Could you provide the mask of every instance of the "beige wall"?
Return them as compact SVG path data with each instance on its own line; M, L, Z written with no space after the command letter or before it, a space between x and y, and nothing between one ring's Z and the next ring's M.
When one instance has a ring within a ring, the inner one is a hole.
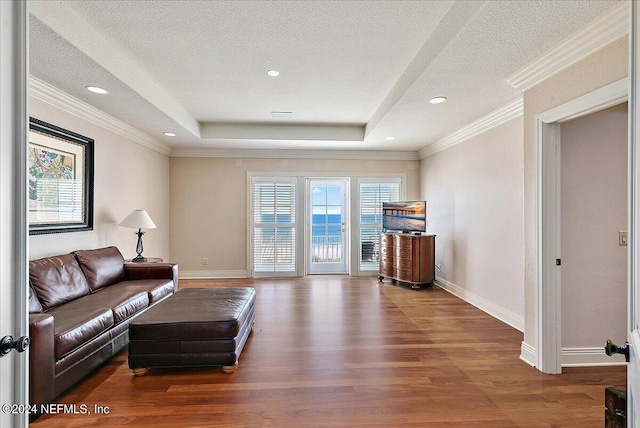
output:
M189 158L188 158L173 157L171 161L171 224L170 229L171 259L179 263L181 272L194 275L211 276L245 275L247 268L247 188L247 172L279 173L293 175L335 174L338 178L356 174L398 173L407 175L407 198L417 198L419 194L418 161L385 161L274 159ZM202 258L208 258L208 265L202 265Z
M143 239L144 245L144 255L169 259L169 158L112 132L31 97L29 101L29 114L33 117L93 139L95 143L94 220L94 231L77 232L31 236L29 242L29 258L33 259L72 251L78 249L89 249L112 245L116 245L127 259L135 256L136 237L133 229L124 228L117 225L135 208L146 209L158 227L148 230Z
M626 340L627 246L619 246L618 232L627 229L627 103L561 124L561 217L562 297L562 348L588 348L601 347L609 337L616 343L622 343Z
M535 329L536 255L535 241L536 227L535 223L536 201L536 174L534 128L534 121L536 116L554 107L565 103L597 89L624 78L628 75L628 39L624 38L611 44L565 70L557 74L538 85L524 92L524 219L525 279L525 330L524 341L530 346L535 347Z
M436 264L440 266L439 279L446 281L445 286L454 287L453 291L486 310L493 310L494 315L513 324L522 323L524 290L523 285L524 270L523 261L523 127L522 116L508 122L421 161L421 195L427 201L428 221L428 231L437 235L436 242Z

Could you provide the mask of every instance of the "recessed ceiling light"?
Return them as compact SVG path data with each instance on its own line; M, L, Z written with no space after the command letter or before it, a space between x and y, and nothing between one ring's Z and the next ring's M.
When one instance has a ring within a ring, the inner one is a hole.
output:
M385 140L395 140L395 137L393 136L389 136L385 137Z
M86 89L94 93L103 95L108 93L108 91L102 88L95 86L86 86Z
M268 76L272 77L276 77L279 76L280 72L278 70L272 69L267 72Z
M163 134L166 136L171 137L175 137L176 135L175 133L169 132L164 132Z
M445 102L447 99L446 97L442 96L437 96L437 97L430 98L428 102L432 104L437 104Z
M287 118L292 118L293 114L292 112L276 111L272 111L270 115L274 118L284 118L289 119Z

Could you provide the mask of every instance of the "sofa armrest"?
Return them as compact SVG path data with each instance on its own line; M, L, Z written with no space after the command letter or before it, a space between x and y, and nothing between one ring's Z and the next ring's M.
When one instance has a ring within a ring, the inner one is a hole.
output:
M52 315L44 313L29 314L29 330L30 344L29 348L30 392L30 403L38 405L47 403L54 399L54 374L55 366L54 319Z
M169 279L173 281L174 287L174 292L178 292L178 265L173 263L144 263L138 264L128 263L124 265L125 277L125 281L130 280L157 279Z

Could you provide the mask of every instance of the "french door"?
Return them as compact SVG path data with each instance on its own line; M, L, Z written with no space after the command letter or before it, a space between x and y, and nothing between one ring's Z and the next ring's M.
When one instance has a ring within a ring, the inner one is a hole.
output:
M309 274L348 274L348 232L347 199L348 179L308 179L308 185L309 216L308 218L309 244L307 253L309 258Z
M297 226L296 217L296 187L297 179L293 177L251 177L251 221L252 271L252 276L297 276L296 230Z

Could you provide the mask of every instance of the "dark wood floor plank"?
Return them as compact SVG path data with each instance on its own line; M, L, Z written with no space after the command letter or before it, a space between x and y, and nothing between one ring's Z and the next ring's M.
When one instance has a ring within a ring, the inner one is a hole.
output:
M134 377L127 366L126 350L113 358L81 383L56 400L60 403L109 406L109 414L73 415L44 415L32 425L43 427L136 426L217 427L527 427L602 427L605 386L626 384L625 367L567 368L562 375L545 375L518 359L523 334L437 287L421 290L381 283L374 279L339 276L314 276L295 279L181 280L181 287L253 286L257 293L255 325L234 374L224 374L220 368L151 369L146 376Z

